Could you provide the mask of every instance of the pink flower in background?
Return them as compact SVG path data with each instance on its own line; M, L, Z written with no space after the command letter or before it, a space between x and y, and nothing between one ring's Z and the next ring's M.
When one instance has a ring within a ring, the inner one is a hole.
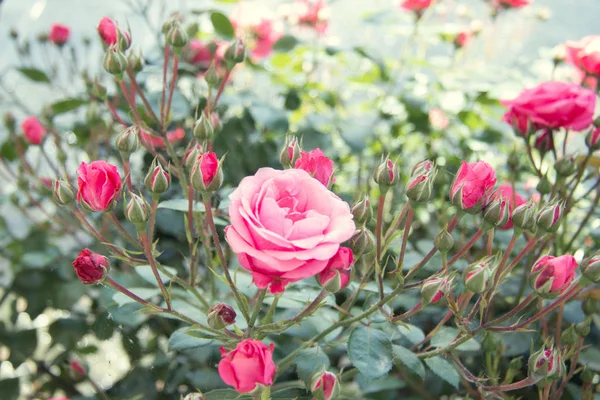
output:
M473 37L473 32L472 32L468 30L467 30L459 32L455 37L454 40L455 45L460 48L464 47L469 44Z
M516 121L520 131L528 122L536 128L561 128L577 130L582 130L592 125L596 100L596 96L593 91L572 83L558 82L544 82L533 88L524 90L518 97L512 100L501 100L501 104L509 108L503 119L514 126Z
M567 41L565 44L565 62L578 68L582 73L581 81L584 81L587 75L600 76L600 35L592 36L593 35L582 38L578 41Z
M484 207L487 198L494 186L496 182L495 170L487 163L483 161L468 163L463 161L451 188L450 196L455 204L462 209L469 209L476 206Z
M151 135L144 131L140 131L140 138L146 145L151 146L157 148L162 148L166 147L166 145L163 138ZM169 131L166 133L167 139L170 143L177 143L185 138L185 131L181 128L176 128L175 130Z
M403 8L408 11L421 12L428 8L433 2L433 0L403 0L400 5Z
M197 39L192 38L186 48L184 53L186 60L190 63L198 66L204 69L208 69L213 61L213 54L209 46L205 43Z
M261 168L255 175L244 178L236 189L229 197L231 201L229 208L231 223L226 229L226 238L233 252L237 254L241 266L251 272L255 285L260 288L269 287L272 293L282 292L288 283L317 275L327 268L331 259L337 254L341 244L352 236L355 230L355 225L348 205L305 171L300 169L276 170L269 168Z
M57 45L62 45L67 42L70 36L70 30L68 26L60 24L52 24L48 35L48 39L52 42Z
M223 347L220 348L222 358L218 366L218 371L221 378L227 385L231 386L240 393L245 393L253 391L259 383L264 386L272 385L274 376L276 371L276 366L273 360L272 355L274 348L272 343L269 347L260 341L252 339L245 339L237 344L236 348L229 352Z
M112 19L107 17L103 17L100 21L97 27L97 30L100 36L105 43L105 44L109 46L117 43L119 29ZM122 35L129 41L130 41L129 33L121 31Z
M513 195L513 188L511 184L503 184L498 187L498 190L504 198L508 199L509 205L509 212L512 216L513 209L525 203L527 201L516 192L515 191ZM512 228L513 224L510 215L508 222L504 225L499 227L499 229L504 230Z
M429 121L433 129L437 130L441 130L446 129L449 125L449 121L446 115L441 109L437 108L431 108L429 112Z
M336 396L336 390L338 385L336 375L325 370L319 378L315 380L311 388L312 393L318 391L316 390L322 389L322 395L324 400L333 400Z
M251 30L254 34L255 38L255 42L254 46L250 51L252 56L257 59L261 59L269 56L272 51L274 44L278 41L282 34L274 29L274 23L270 20L263 19L259 24L251 28Z
M37 145L41 144L42 141L46 134L46 130L36 117L31 116L27 118L23 121L21 125L21 129L23 133L24 139L30 144Z
M77 201L84 204L85 206L93 211L106 211L117 199L121 186L121 179L117 167L102 160L97 160L89 164L82 162L78 169L78 186Z
M326 1L322 0L295 0L302 7L299 11L298 22L302 25L308 26L314 29L320 34L324 33L328 27L328 23L323 14L327 6Z
M299 159L295 163L295 168L304 170L328 188L334 182L333 171L333 167L334 163L318 148L317 149L307 152L302 151Z
M532 0L493 0L494 4L498 7L509 8L521 8L526 6L532 3L534 1Z

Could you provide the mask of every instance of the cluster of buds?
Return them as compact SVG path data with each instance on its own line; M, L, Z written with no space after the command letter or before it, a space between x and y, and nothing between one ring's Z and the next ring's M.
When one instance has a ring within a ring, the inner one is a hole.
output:
M587 258L582 261L581 270L584 277L595 283L600 282L600 253L597 253Z
M409 180L406 187L406 195L412 202L424 202L430 199L433 189L433 185L437 172L435 164L428 159L417 164L413 169Z
M454 247L454 239L450 232L448 232L447 227L444 227L436 236L434 239L434 245L442 254L446 253Z
M207 317L207 323L211 328L219 330L224 328L235 323L236 317L236 313L233 308L229 305L224 303L219 303L211 308L208 312Z
M532 200L514 208L511 219L516 231L517 230L526 231L531 231L535 230L536 220L536 203Z
M381 193L385 193L392 187L396 185L399 181L399 169L398 164L387 157L383 159L374 172L373 177L374 181L378 184Z

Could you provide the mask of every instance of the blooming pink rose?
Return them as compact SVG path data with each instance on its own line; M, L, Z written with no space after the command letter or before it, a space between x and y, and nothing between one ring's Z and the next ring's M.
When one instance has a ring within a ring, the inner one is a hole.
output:
M311 27L320 34L322 34L327 30L328 23L322 16L322 10L326 8L326 2L323 0L297 0L297 3L300 3L303 7L298 20L300 24Z
M334 182L333 173L333 161L323 154L322 150L318 148L317 149L307 152L302 151L299 159L295 163L295 168L304 170L324 185L328 187Z
M68 26L60 24L52 24L48 35L48 39L52 42L57 45L62 45L68 41L70 34L70 30Z
M560 294L566 290L574 279L576 270L578 265L575 259L572 255L564 255L559 257L547 256L543 256L537 260L531 270L532 285L534 289L541 290L551 280L551 286L544 291L550 294Z
M274 376L276 371L276 366L272 359L272 355L274 348L272 343L269 347L260 341L252 339L246 339L238 343L235 350L228 352L223 348L220 349L222 358L218 366L218 372L223 381L240 393L246 393L254 390L257 384L268 386L272 385Z
M282 36L280 32L276 31L273 26L273 22L269 20L263 19L259 24L253 27L253 31L256 38L255 46L251 50L252 57L256 59L261 59L269 56L272 51L274 45L280 38Z
M410 11L421 12L428 8L431 4L432 4L433 0L403 0L400 5L400 6L406 10Z
M565 62L572 64L586 73L592 75L600 76L600 35L591 35L585 37L578 41L566 41L565 46L566 53L565 56Z
M341 246L335 256L331 258L326 268L318 275L317 280L321 286L325 286L334 280L339 276L339 282L335 282L335 287L328 288L331 292L336 292L345 288L349 284L351 273L350 268L354 260L353 254L351 249Z
M102 160L98 160L87 164L83 161L78 169L78 183L79 187L77 195L77 201L84 204L85 206L94 211L106 211L117 198L121 187L121 179L117 167Z
M512 219L511 218L514 208L518 207L526 202L517 192L513 192L513 188L511 184L503 184L498 187L498 190L502 197L508 199L509 203L509 218L508 222L504 225L499 227L499 229L504 230L509 229L513 227Z
M117 43L118 37L118 31L119 29L112 19L107 17L103 17L100 21L97 27L97 30L100 36L105 43L105 44L109 46ZM126 38L127 41L130 41L130 37L128 33L121 31L122 35Z
M105 256L92 252L88 249L83 249L72 263L76 274L81 281L85 284L95 284L101 282L108 272L109 267L108 260Z
M592 124L596 100L596 96L593 91L573 83L557 82L545 82L533 88L524 90L517 98L510 100L502 100L501 104L509 108L503 119L514 126L516 120L520 131L526 132L527 121L537 128L561 128L577 130L583 130Z
M336 390L338 385L336 375L330 372L326 371L312 384L311 391L314 392L322 388L322 396L324 400L330 400L336 398Z
M494 4L499 7L508 8L521 8L526 6L532 3L533 0L494 0Z
M46 130L36 117L31 116L27 118L22 122L21 127L25 140L30 144L37 145L41 144L42 141L46 134Z
M481 161L469 163L463 161L451 188L450 196L454 204L463 209L470 209L476 206L480 208L485 206L486 199L495 185L496 181L495 171L490 165L485 162Z
M254 175L243 179L236 190L229 196L230 200L229 213L232 224L226 228L226 238L231 248L237 255L241 265L252 273L254 283L260 288L270 287L272 293L282 292L288 283L319 274L328 266L330 259L336 255L342 242L349 240L355 230L355 225L348 205L305 171L300 169L291 169L282 171L269 168L262 168Z

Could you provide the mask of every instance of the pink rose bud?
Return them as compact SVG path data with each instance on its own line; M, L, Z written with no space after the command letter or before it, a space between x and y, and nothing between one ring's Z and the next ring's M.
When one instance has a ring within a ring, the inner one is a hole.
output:
M92 252L88 249L84 249L79 254L73 263L74 270L79 279L85 284L96 284L102 282L108 273L109 269L109 263L107 257Z
M586 144L590 151L595 151L599 149L600 149L600 128L593 128L586 136Z
M315 30L317 33L322 34L327 30L328 23L324 16L326 9L326 0L298 0L304 6L300 11L300 15L298 15L298 23L301 25L307 26Z
M379 165L376 169L373 176L374 181L379 185L380 191L384 193L399 182L399 169L397 164L388 158L385 158Z
M167 132L166 136L169 143L175 143L179 142L185 138L185 132L183 128L179 127L175 129Z
M165 192L169 189L170 185L170 176L168 172L164 170L161 164L155 159L152 163L148 173L145 178L144 183L148 190L154 194L160 194Z
M484 223L489 230L499 226L505 226L508 222L510 218L510 202L508 198L504 196L502 192L499 189L490 196L491 199L483 210Z
M345 288L349 284L351 275L351 267L354 260L352 250L345 247L340 247L335 255L329 261L326 268L317 276L318 283L324 288L331 293L335 293Z
M56 45L61 46L65 44L68 40L70 35L70 29L66 25L58 24L52 24L48 35L48 39Z
M351 209L354 219L355 223L365 225L369 223L372 219L373 213L371 205L367 196L364 196L353 204Z
M54 184L52 179L48 177L42 177L38 179L40 179L41 187L49 190L53 190L53 186Z
M89 164L82 162L78 169L78 182L79 188L77 194L77 201L88 210L93 211L105 211L109 209L117 199L121 186L121 179L117 167L102 160L94 161Z
M302 149L296 137L291 135L286 135L286 139L283 148L280 153L280 163L286 168L290 168L294 167L297 161L301 157Z
M428 114L429 122L434 130L438 130L438 131L446 129L449 125L449 121L447 116L441 109L437 108L431 108Z
M238 343L236 349L228 352L222 347L221 352L222 359L218 366L219 375L226 384L233 387L238 393L246 393L254 391L258 385L267 386L272 385L274 376L276 371L276 366L273 360L272 355L274 348L272 343L269 347L260 341L252 339L246 339Z
M87 373L88 368L78 361L72 359L69 363L69 374L72 380L77 383L82 382L87 378L88 372Z
M540 210L537 215L536 221L538 228L545 232L552 233L557 231L560 225L561 220L564 209L564 204L560 201L553 201L544 205Z
M555 163L554 167L558 175L562 177L567 177L573 175L577 171L578 165L576 160L573 155L569 155L558 159Z
M237 39L227 48L225 52L224 59L230 71L236 64L241 63L245 60L246 54L246 48L244 43L241 39ZM260 38L257 40L260 41Z
M432 278L423 283L421 290L421 301L423 305L431 304L435 304L437 303L447 296L447 295L452 289L452 279L448 278Z
M534 143L534 147L539 150L543 154L553 149L552 132L548 129L544 129L536 134Z
M451 187L450 196L452 203L460 209L475 214L479 212L486 204L488 197L496 182L495 171L490 165L483 161L468 163L463 161L461 166Z
M423 202L428 201L431 196L433 189L433 185L437 172L434 162L427 160L416 165L413 169L412 175L407 184L406 189L406 195L412 202Z
M136 125L132 125L118 134L115 140L115 146L121 153L128 154L132 153L138 149L139 143L140 130Z
M464 270L464 283L466 288L470 291L477 294L485 292L490 287L491 271L494 267L494 263L495 259L492 257L486 257L471 265Z
M55 202L59 205L63 206L72 203L75 198L75 195L71 186L69 183L61 179L54 181L53 188L53 197Z
M172 25L166 35L167 42L175 49L180 49L186 46L189 40L187 33L180 23L177 21L173 21Z
M31 116L27 118L22 122L21 127L22 132L25 139L29 144L36 145L40 145L42 141L46 135L46 130L36 117Z
M221 187L223 180L223 174L221 166L221 161L218 160L214 152L206 152L199 155L192 168L190 174L190 178L193 188L196 190L207 192L212 192L217 190Z
M317 398L325 400L331 400L337 398L340 390L338 381L336 375L330 372L326 371L319 376L316 376L311 386L311 392L317 396Z
M587 128L592 124L596 100L596 96L593 91L573 83L557 82L545 82L533 88L524 90L517 98L510 100L504 100L500 102L509 109L504 119L511 124L513 120L526 121L533 126L552 129L563 128L579 131Z
M210 119L206 117L203 112L200 117L196 122L193 130L193 134L199 141L203 142L207 140L212 140L214 133L214 129Z
M197 144L187 151L187 152L184 157L183 161L185 166L188 170L192 169L194 164L202 152L202 146L198 144Z
M107 17L103 17L100 21L97 27L97 31L104 42L107 46L111 46L117 44L120 50L124 50L130 47L131 41L130 35L126 32L121 31L111 19Z
M560 377L564 372L564 366L560 358L559 352L552 347L547 349L545 347L531 355L528 361L529 376L535 379L555 379Z
M532 288L542 297L552 298L557 296L568 289L575 276L575 272L578 266L574 257L570 255L564 255L559 257L547 256L543 256L537 260L531 270L529 277L529 282Z
M578 41L567 41L565 44L565 61L582 71L582 75L600 76L600 36L596 35L591 35L585 37Z
M333 161L323 154L323 153L318 147L317 149L307 152L302 151L299 158L295 161L294 168L303 170L307 172L325 186L329 188L335 182L335 178L333 176Z
M229 305L224 303L220 303L210 309L207 315L207 322L210 327L218 330L222 329L227 326L235 323L236 317L236 313L233 308Z
M523 231L531 231L535 228L536 220L536 203L532 200L531 200L515 208L511 217L514 227Z
M517 192L513 192L513 186L510 184L503 184L498 187L498 191L502 196L508 200L509 208L509 216L508 221L504 224L497 227L502 230L513 228L512 215L516 207L520 206L526 202Z
M127 220L131 222L140 228L145 228L145 224L150 217L150 207L146 200L142 196L130 193L131 198L125 207L125 216Z
M583 276L595 283L600 283L600 253L596 253L595 255L586 259L582 263L582 272Z
M400 4L401 7L406 10L416 12L422 12L426 9L432 4L433 0L403 0Z

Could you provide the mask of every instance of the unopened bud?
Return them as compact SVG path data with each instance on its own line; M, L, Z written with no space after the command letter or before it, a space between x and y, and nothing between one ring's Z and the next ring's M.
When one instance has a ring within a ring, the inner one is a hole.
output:
M584 300L583 301L582 306L582 310L586 316L593 316L593 315L598 313L598 310L597 303L595 299L591 297L588 298Z
M542 348L541 350L531 355L528 362L529 376L535 379L554 379L560 377L564 371L558 352L553 348Z
M213 126L207 117L202 112L202 114L195 124L193 131L194 136L201 142L208 140L211 140L214 134Z
M373 214L371 206L368 197L364 196L353 204L351 210L356 224L366 224L371 221Z
M236 319L236 313L233 308L229 305L224 303L220 303L210 309L207 315L207 324L212 328L218 330L222 329L229 325L234 324Z
M552 189L552 185L549 180L547 176L548 175L543 175L538 183L536 187L537 191L542 195L550 193Z
M433 304L437 303L447 296L447 294L451 291L452 287L452 279L448 278L432 278L423 283L421 290L421 301L423 305Z
M554 167L556 171L558 176L566 177L570 176L576 172L578 166L574 156L570 155L561 158L556 161Z
M85 380L88 374L88 367L81 362L72 359L69 363L69 373L72 379L76 382L81 382Z
M359 255L369 253L373 250L375 242L374 236L369 230L363 227L355 231L354 235L350 238L350 246L354 254Z
M336 399L339 395L340 389L340 385L337 378L335 374L327 371L320 374L317 374L313 377L311 385L311 391L314 395L316 399L329 400Z
M576 324L575 327L575 331L579 336L584 337L588 336L590 334L591 328L592 319L591 316L587 316L585 320Z
M189 170L191 170L194 164L198 158L201 153L202 155L202 149L201 145L198 144L194 146L189 150L188 151L184 157L184 163L185 167Z
M246 56L246 47L241 39L237 39L227 48L225 52L224 59L226 63L229 70L232 70L235 65L244 61Z
M139 129L136 125L132 125L118 134L115 140L115 146L121 153L129 154L137 150L139 143Z
M492 199L485 208L483 213L483 217L486 224L488 228L494 228L500 226L504 226L509 220L510 214L510 210L509 206L510 202L506 197L505 198L499 190L496 193L492 195Z
M221 165L222 159L221 161L216 158L216 154L212 152L209 152L200 154L194 163L190 173L190 179L194 189L205 192L213 192L217 190L221 187L224 178Z
M286 168L293 168L295 165L295 163L300 157L302 149L300 144L295 136L291 135L286 135L286 139L283 147L280 153L280 163Z
M132 193L130 194L131 198L125 208L125 215L127 220L138 226L144 225L149 218L150 217L149 206L145 199L141 196Z
M538 228L545 232L551 233L557 231L560 225L564 207L562 202L558 201L554 201L548 203L541 208L537 216L536 221Z
M523 366L523 360L521 356L516 358L511 359L510 363L509 364L509 368L513 370L514 371L520 371Z
M578 335L575 330L575 327L576 326L572 325L561 333L561 342L563 345L567 345L569 346L573 345L577 343L578 337Z
M123 73L127 67L127 60L126 58L116 45L111 45L107 50L104 57L103 65L105 70L111 74L119 76Z
M381 192L384 193L390 188L398 183L399 179L399 169L396 163L389 159L390 158L385 158L379 165L376 169L373 176L374 181L378 184Z
M444 227L436 236L434 240L434 245L441 253L445 253L452 249L454 245L454 239L452 235L448 232L447 227Z
M10 133L15 132L16 126L16 120L14 116L11 112L6 112L3 117L3 121L6 128Z
M55 202L59 205L64 206L69 204L73 202L75 198L75 195L71 186L69 183L61 179L54 181L53 188L53 197Z
M155 159L153 161L148 173L145 178L144 183L148 190L154 194L160 194L165 192L169 189L170 185L170 177L169 173L165 171L160 163Z
M591 370L588 366L585 366L583 371L581 375L582 377L582 381L585 383L590 383L594 382L596 376L595 372Z
M582 266L581 268L583 276L595 283L600 283L600 252L586 259L582 262Z
M479 294L484 292L490 287L491 271L495 262L495 258L491 257L486 257L472 264L464 270L464 283L466 288L472 292Z
M423 202L428 201L431 196L433 189L433 185L437 173L435 165L432 161L426 159L425 161L418 163L413 169L411 177L408 182L406 188L406 195L411 201L418 202Z
M167 42L173 47L177 49L183 48L188 42L188 36L185 30L178 21L172 24L172 25L166 36Z
M204 78L208 86L214 88L214 87L218 87L220 84L222 79L218 74L215 67L214 62L213 62L205 73Z
M600 128L596 128L591 130L590 131L586 136L585 142L588 148L591 152L600 149Z
M140 50L136 50L134 51L130 51L128 55L128 64L131 68L133 74L136 74L143 70L143 69L145 65L145 60Z
M524 231L530 231L534 230L536 221L536 204L531 200L515 208L512 214L511 220L512 220L514 227L515 227Z

